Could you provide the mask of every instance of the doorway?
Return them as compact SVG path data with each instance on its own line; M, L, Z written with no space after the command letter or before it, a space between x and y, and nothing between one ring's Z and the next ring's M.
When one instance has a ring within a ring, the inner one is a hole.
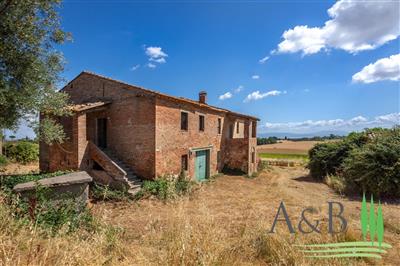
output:
M103 148L107 148L107 119L105 118L98 118L97 121L97 143L98 147Z
M198 150L200 151L196 151L195 168L195 172L196 180L198 181L202 181L207 180L205 179L209 177L209 150Z

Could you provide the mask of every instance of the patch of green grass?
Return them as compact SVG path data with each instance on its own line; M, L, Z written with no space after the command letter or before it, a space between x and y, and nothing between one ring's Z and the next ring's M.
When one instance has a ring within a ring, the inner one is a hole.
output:
M270 153L260 153L259 156L260 158L273 159L294 159L308 161L308 155L306 154L288 154Z
M127 190L122 190L124 191L114 189L104 185L94 183L90 188L90 195L93 200L102 201L126 201L130 199L130 195L128 194Z
M59 176L65 174L72 172L70 171L57 171L57 172L41 174L31 174L23 175L5 176L0 179L0 188L6 188L11 189L16 185L22 183L33 181L37 181L41 179Z

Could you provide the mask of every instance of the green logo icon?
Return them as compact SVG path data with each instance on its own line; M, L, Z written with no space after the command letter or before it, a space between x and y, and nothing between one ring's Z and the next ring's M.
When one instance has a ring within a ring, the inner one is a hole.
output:
M307 254L307 257L314 258L335 258L364 257L382 259L381 255L386 253L386 249L393 247L390 244L383 242L384 232L384 224L381 204L379 201L377 211L375 214L375 207L372 195L371 198L370 207L368 211L366 199L364 193L362 202L360 219L363 241L349 242L335 243L319 244L297 245L302 248L302 252Z

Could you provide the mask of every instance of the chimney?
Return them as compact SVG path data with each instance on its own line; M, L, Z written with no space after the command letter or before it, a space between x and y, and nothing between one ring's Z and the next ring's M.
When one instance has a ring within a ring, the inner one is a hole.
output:
M205 104L206 104L207 94L207 92L206 91L203 91L199 92L199 102Z

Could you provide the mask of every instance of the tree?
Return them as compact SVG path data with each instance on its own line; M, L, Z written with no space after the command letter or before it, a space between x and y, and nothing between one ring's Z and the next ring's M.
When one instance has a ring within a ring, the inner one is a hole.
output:
M49 0L45 1L31 0L18 1L14 0L7 0L0 3L0 129L16 129L21 119L27 119L37 132L39 139L50 143L54 141L62 142L65 135L61 126L52 117L57 116L68 115L69 111L65 108L68 99L66 94L58 92L54 89L57 82L61 81L59 75L63 68L63 57L53 47L60 44L69 39L69 35L60 28L60 21L57 11L61 0ZM38 119L39 113L43 113L42 126L39 126Z

